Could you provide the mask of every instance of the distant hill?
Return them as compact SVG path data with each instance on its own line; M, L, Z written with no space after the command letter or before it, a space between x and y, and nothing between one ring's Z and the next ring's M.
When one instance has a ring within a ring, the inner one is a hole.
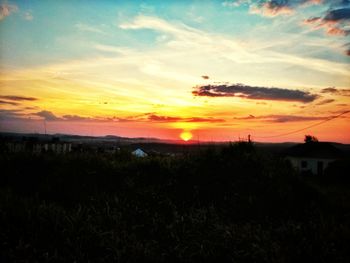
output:
M98 136L89 136L65 134L53 134L25 133L0 133L0 140L5 140L20 141L24 138L36 138L36 140L43 141L51 140L58 137L60 141L63 141L75 143L105 145L114 144L123 145L131 149L141 148L147 151L170 152L174 153L178 152L203 150L209 148L219 148L224 146L231 142L217 142L195 141L191 141L185 142L181 140L164 140L156 138L135 137L137 138L123 137L114 135ZM272 143L255 142L255 144L258 149L274 154L280 154L290 147L298 144L294 142ZM330 142L336 147L344 152L346 156L350 156L350 144L345 144Z

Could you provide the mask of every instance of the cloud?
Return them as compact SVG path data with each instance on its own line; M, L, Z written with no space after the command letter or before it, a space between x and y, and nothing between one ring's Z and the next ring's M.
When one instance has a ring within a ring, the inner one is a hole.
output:
M1 4L0 5L0 21L4 19L6 17L10 15L11 15L11 13L17 12L18 8L16 5L6 4L8 3L3 3Z
M62 119L54 115L52 112L44 110L44 111L37 112L35 115L42 117L46 120L49 121L55 121L62 120Z
M350 89L338 89L334 87L328 87L330 88L326 88L322 89L321 93L328 93L336 95L345 96L350 96Z
M138 118L136 117L119 118L117 117L86 117L78 115L69 115L71 114L64 115L60 117L56 116L53 112L44 110L36 113L34 114L41 117L48 121L64 121L81 122L79 121L86 122L109 122L113 121L118 122L129 122L138 120Z
M81 31L83 31L95 33L102 34L106 34L105 32L98 28L93 26L81 23L77 23L76 25L75 23L75 28L76 28Z
M212 123L225 122L225 120L224 119L210 118L195 117L187 118L179 117L161 116L153 114L152 114L148 116L148 120L158 122L193 122L191 123L200 122L208 122Z
M317 103L316 105L323 105L331 103L335 101L334 99L327 99L323 100Z
M269 121L278 123L293 122L300 122L309 121L324 120L330 118L328 117L323 117L307 116L303 116L285 115L272 115L268 117L268 119Z
M249 99L260 100L266 100L289 101L297 101L305 103L313 101L319 96L305 91L298 90L294 90L279 88L271 87L273 88L251 86L240 84L222 84L220 85L212 85L196 86L192 94L196 96L219 97L237 97Z
M268 17L274 17L280 15L289 15L295 13L297 8L303 8L307 7L311 5L320 5L327 6L329 10L330 14L328 15L327 19L333 20L332 13L339 13L333 18L339 18L338 14L339 15L347 15L337 11L334 9L348 7L350 4L350 0L233 0L223 2L223 6L230 7L237 7L243 5L247 5L250 9L250 13L257 14Z
M350 34L350 1L348 0L254 0L237 0L233 1L227 1L223 3L224 6L235 7L242 5L248 5L251 14L258 14L267 17L275 17L281 15L289 15L298 12L297 8L304 8L313 5L320 5L327 10L323 15L319 15L304 20L304 24L310 26L315 30L323 29L327 35L334 36L346 36ZM345 52L346 55L350 56L350 51L348 48Z
M56 116L55 114L50 111L45 110L33 114L39 116L43 118L48 121L70 121L77 122L75 121L96 122L162 122L166 123L181 122L194 123L203 122L212 123L225 122L225 120L217 118L209 117L183 117L169 116L157 115L154 113L146 113L139 115L132 116L126 117L106 117L100 116L90 117L86 117L78 115L64 115L60 117Z
M12 101L8 101L0 100L0 104L4 104L11 105L15 106L19 104L17 103Z
M23 118L24 115L21 112L21 110L12 110L0 109L0 120L11 120Z
M223 6L228 7L237 7L241 5L247 4L251 4L252 2L252 0L232 0L230 1L224 1L222 4Z
M14 101L35 101L39 99L32 97L19 96L7 95L6 95L1 95L0 98L1 99L9 100Z
M350 20L350 7L347 7L343 8L331 10L328 10L326 14L322 17L315 17L305 20L305 24L312 26L314 30L323 29L324 29L327 35L340 36L346 36L350 34L349 24Z
M322 89L321 93L336 93L338 90L334 87L328 87L330 88L326 88Z
M224 119L214 118L206 118L196 117L192 117L194 118L190 118L185 121L188 122L208 122L212 123L225 122L225 120Z
M269 122L277 123L296 122L302 122L309 121L324 120L330 118L329 116L318 116L320 117L314 116L310 116L290 115L268 115L256 116L250 115L246 117L237 117L233 119L244 120L263 120Z
M25 110L35 110L39 108L40 107L34 106L27 106L29 107L24 107Z
M261 3L251 6L250 11L253 14L259 14L263 16L270 17L274 17L278 15L289 15L293 13L295 11L292 7L277 1L267 1L262 3Z
M62 118L63 116L64 120L71 121L86 121L91 119L87 117L83 117L78 115L63 115Z
M317 4L321 4L324 0L254 0L234 0L232 1L227 1L223 2L223 6L232 7L237 7L243 5L248 5L250 9L250 13L254 14L258 14L267 17L273 17L281 15L289 15L294 13L296 8L301 7L305 7L311 5Z
M178 117L161 116L156 115L152 115L154 114L148 116L148 120L152 121L167 122L174 122L179 121L182 119Z
M25 13L24 11L23 18L23 19L28 21L32 21L34 17L33 16L31 11L26 11Z

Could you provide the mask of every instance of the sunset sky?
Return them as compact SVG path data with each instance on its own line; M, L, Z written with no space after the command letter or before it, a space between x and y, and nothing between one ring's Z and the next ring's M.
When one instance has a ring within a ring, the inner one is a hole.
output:
M251 135L254 141L276 142L289 141L302 141L304 134L311 134L323 141L350 143L350 0L272 0L190 1L31 1L0 1L0 132L31 132L44 133L46 124L47 134L62 133L99 136L108 134L129 137L152 137L164 139L179 139L184 132L194 140L221 141L233 141Z

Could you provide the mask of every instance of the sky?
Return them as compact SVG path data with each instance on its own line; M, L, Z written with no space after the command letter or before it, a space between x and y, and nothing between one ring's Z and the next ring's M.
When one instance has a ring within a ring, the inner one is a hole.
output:
M350 0L300 0L160 1L70 1L0 0L0 132L81 134L93 136L114 135L129 137L148 137L164 139L188 139L206 141L234 141L251 137L254 141L269 142L302 141L305 134L312 134L322 141L350 143Z

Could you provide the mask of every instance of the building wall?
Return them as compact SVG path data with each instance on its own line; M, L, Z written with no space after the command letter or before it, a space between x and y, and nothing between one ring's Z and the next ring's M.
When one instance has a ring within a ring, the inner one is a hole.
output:
M321 162L323 163L323 171L327 168L329 164L335 160L336 159L326 159L308 158L292 157L288 157L286 158L290 161L294 168L301 172L311 171L314 174L318 174L318 163ZM306 167L303 167L303 162L306 162Z

